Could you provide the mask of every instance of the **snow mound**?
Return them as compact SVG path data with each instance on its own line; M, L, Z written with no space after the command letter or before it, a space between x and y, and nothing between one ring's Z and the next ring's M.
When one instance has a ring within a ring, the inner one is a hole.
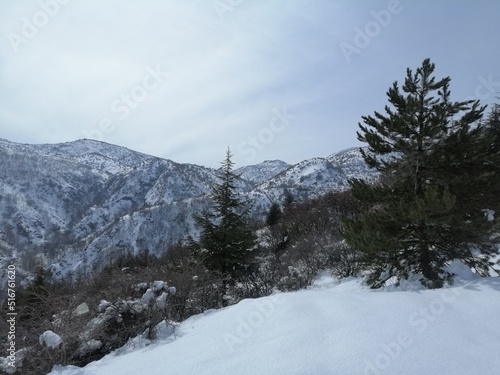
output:
M48 330L46 331L40 335L39 340L40 344L45 345L50 348L56 348L60 345L61 345L63 341L61 337L52 331Z
M454 280L460 282L465 282L480 279L480 276L472 271L472 269L463 263L457 260L455 260L448 266L444 268L444 271L454 275Z

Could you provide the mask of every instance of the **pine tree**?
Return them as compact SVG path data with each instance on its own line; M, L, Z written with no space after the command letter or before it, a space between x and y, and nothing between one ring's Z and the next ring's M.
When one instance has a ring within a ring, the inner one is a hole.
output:
M424 275L423 282L430 286L440 286L447 276L443 271L443 267L456 258L475 266L481 263L485 269L486 256L494 252L494 247L485 241L491 224L484 217L484 196L489 195L492 187L487 181L492 175L486 164L489 152L480 140L482 128L478 123L485 109L478 101L450 102L450 77L445 77L437 82L433 74L435 67L427 58L415 72L409 69L401 92L396 81L387 93L391 106L385 106L385 115L377 112L372 116L362 116L364 125L359 124L358 140L368 144L367 151L361 149L364 160L369 166L378 170L382 177L378 184L370 185L363 180L350 180L353 195L358 199L371 205L371 210L359 218L344 218L343 223L343 232L349 244L363 253L367 265L371 270L370 284L375 287L382 285L385 280L393 276L406 277L410 272ZM470 250L473 245L480 248L484 257L480 259Z
M500 157L500 104L494 104L484 124L484 128L482 129L481 146L477 147L485 152L484 164L488 170L488 175L481 181L483 194L481 195L483 207L486 215L493 223L493 231L500 232L500 221L494 220L495 214L500 216L500 203L498 197L498 192L500 192L500 165L499 161Z
M291 207L295 202L295 198L289 189L285 188L284 191L284 208L287 209Z
M490 153L496 153L500 152L500 104L494 104L492 109L489 114L485 122L484 126L485 130L484 132L485 140L490 148Z
M237 280L250 271L254 255L255 241L255 236L249 225L248 216L248 205L237 195L235 182L237 177L233 171L234 164L231 159L232 155L228 149L225 160L221 163L222 167L219 171L219 182L212 187L211 195L214 204L211 211L194 218L201 229L201 234L199 242L192 241L192 248L194 253L205 265L211 271L218 274L225 280L230 279ZM226 281L223 289L227 289Z
M277 202L273 202L270 208L266 217L266 224L271 227L277 224L281 217L282 216L282 212L280 206Z

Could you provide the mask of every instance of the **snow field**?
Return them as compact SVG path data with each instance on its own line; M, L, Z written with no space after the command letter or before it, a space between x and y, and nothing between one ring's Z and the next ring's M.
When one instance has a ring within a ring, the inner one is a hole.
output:
M311 289L289 293L281 293L253 300L247 299L231 307L194 316L179 325L174 335L143 348L110 355L81 369L72 366L54 368L50 375L124 375L129 374L236 375L351 375L380 375L467 374L498 375L500 371L500 325L497 320L500 309L500 278L476 278L470 275L456 281L455 286L437 290L425 290L412 283L399 288L391 286L381 291L370 290L363 286L360 279L349 279L340 283L323 274Z

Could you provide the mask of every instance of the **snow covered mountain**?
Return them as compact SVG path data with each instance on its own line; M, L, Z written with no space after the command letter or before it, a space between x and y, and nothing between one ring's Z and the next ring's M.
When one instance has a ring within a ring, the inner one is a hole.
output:
M39 260L50 264L54 273L61 276L73 272L90 272L126 251L138 252L144 250L156 253L164 251L168 245L179 241L196 232L192 216L207 207L210 186L217 181L217 173L215 169L189 164L183 164L133 151L123 147L92 140L82 140L59 144L29 145L0 140L0 262L6 262L12 258L19 258L22 268L30 269ZM365 165L357 149L349 149L324 158L313 158L292 166L279 160L243 167L235 170L240 176L238 187L253 203L254 214L262 218L272 202L281 200L286 189L296 196L297 200L318 196L332 190L346 189L348 178L355 177L373 180L377 174Z
M280 160L274 160L272 161L265 161L257 165L244 166L244 167L239 168L234 172L242 178L254 184L260 184L272 178L278 174L286 170L292 166Z
M369 169L362 158L358 148L351 148L331 155L325 158L318 157L302 161L295 165L288 168L271 178L263 182L254 189L254 194L259 194L266 195L270 201L278 201L282 198L284 189L286 189L299 199L305 199L322 195L330 191L336 191L348 189L348 179L353 178L360 178L369 181L375 181L377 173Z

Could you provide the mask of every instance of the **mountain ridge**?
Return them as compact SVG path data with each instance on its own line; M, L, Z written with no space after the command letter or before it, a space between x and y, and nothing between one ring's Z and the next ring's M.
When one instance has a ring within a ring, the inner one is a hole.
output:
M62 143L37 145L21 144L0 139L0 219L3 224L0 234L0 261L17 258L23 269L32 269L35 263L43 262L57 276L92 272L127 250L135 253L145 250L159 254L171 244L181 241L188 235L198 235L192 216L209 207L210 187L217 182L217 169L192 164L180 163L134 151L124 147L93 140L80 140ZM347 179L354 177L373 180L377 174L365 165L357 150L350 148L323 158L313 158L291 165L279 160L272 160L235 169L235 173L239 175L237 186L242 195L253 202L252 209L255 217L262 218L271 204L283 200L285 190L292 193L299 201L321 195L329 191L347 189Z

